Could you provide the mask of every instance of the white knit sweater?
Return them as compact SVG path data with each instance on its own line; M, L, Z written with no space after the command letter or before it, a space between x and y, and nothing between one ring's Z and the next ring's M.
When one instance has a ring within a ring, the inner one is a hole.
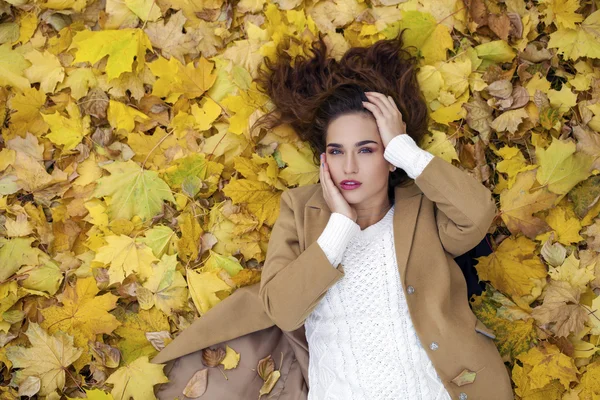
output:
M396 207L392 207L382 219L363 230L353 221L340 213L332 213L329 222L317 241L334 267L343 261L345 276L330 288L305 322L306 337L309 348L308 382L309 386L308 400L377 400L381 399L398 400L445 400L450 398L417 336L411 320L400 281L393 238L393 214ZM384 157L394 165L405 170L411 178L417 177L433 157L431 153L419 148L409 135L401 135L394 138L385 149Z

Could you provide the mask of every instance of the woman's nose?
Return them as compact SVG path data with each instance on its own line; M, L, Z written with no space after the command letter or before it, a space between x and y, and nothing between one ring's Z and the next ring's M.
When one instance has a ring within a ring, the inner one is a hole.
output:
M346 173L353 173L357 172L357 162L355 157L351 156L347 156L344 161L344 168Z

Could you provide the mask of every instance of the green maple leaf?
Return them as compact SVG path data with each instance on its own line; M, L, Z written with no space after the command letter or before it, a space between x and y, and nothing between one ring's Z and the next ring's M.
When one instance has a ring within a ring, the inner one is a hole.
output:
M111 196L111 201L108 207L108 214L111 219L123 218L129 220L136 215L145 221L161 212L163 199L175 203L173 195L168 185L160 178L156 172L142 169L139 165L130 160L125 162L118 161L101 167L112 173L111 175L99 179L92 197Z

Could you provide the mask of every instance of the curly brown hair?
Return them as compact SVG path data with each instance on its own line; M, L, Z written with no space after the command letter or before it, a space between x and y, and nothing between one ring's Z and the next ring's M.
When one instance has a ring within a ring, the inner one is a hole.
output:
M428 111L426 102L420 90L416 76L417 58L403 48L402 29L395 38L379 40L368 47L351 47L338 61L327 57L327 47L320 32L308 51L314 55L308 58L300 54L293 58L284 50L284 45L292 41L298 43L298 39L288 36L277 46L274 63L268 58L263 59L266 69L259 68L258 75L255 79L259 91L267 95L276 107L256 121L251 129L263 126L271 129L282 124L289 124L301 140L308 142L313 152L315 165L319 164L319 155L325 151L327 128L337 118L346 114L363 113L373 116L371 112L363 106L362 101L368 101L364 91L375 91L392 97L401 113L408 133L418 144L427 130ZM393 202L395 186L403 184L410 179L404 170L399 168L389 174L388 196Z

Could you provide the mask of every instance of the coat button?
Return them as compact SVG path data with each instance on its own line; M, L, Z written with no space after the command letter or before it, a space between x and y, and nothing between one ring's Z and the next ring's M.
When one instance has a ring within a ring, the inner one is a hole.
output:
M415 290L413 286L411 285L410 284L407 288L407 293L409 294L413 294Z
M468 397L466 393L462 392L459 395L459 400L467 400L467 396Z
M437 342L432 342L429 347L430 347L431 350L436 350L440 347L439 346Z

